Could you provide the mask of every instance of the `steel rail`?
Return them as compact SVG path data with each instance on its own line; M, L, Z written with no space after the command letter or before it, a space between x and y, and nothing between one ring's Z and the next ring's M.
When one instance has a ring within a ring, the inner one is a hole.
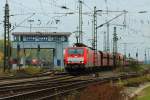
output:
M55 75L65 75L69 74L65 72L60 72L56 73L55 71L45 71L47 72L43 72L35 75L31 75L19 76L2 76L0 77L0 81L8 80L12 80L23 79L29 78L42 77L48 76L52 74Z
M13 80L12 82L12 80L0 82L0 87L9 86L7 85L11 86L14 85L25 84L31 82L35 82L40 81L38 82L48 80L52 80L65 77L69 76L67 75L63 75L59 76L61 75L56 76L58 75L51 77L48 76L42 77L26 78L28 79Z

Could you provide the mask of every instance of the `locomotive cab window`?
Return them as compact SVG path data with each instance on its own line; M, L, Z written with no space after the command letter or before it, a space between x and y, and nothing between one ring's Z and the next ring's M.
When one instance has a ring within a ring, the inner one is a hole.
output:
M71 48L73 49L68 49L68 54L78 54L83 55L84 51L83 49L77 49Z

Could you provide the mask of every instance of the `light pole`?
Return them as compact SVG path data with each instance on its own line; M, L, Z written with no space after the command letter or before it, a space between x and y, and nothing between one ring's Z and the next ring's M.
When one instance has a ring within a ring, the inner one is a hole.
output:
M83 35L82 28L83 24L82 15L82 2L83 4L82 0L77 1L79 2L79 43L82 43L83 41Z

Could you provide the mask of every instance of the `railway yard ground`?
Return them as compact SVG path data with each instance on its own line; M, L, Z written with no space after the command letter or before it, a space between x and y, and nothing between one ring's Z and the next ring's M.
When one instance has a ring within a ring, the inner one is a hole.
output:
M135 99L142 88L149 84L150 80L149 67L148 65L144 65L144 68L142 65L142 71L138 73L136 72L137 70L134 72L127 72L128 68L123 70L127 70L124 72L118 72L121 70L108 71L104 72L100 72L96 74L78 75L71 75L67 73L63 72L49 71L43 73L31 75L31 76L20 77L7 74L7 75L9 75L4 77L4 73L0 78L0 100L112 100L112 98L114 98L113 100L137 100ZM18 75L20 74L15 74Z

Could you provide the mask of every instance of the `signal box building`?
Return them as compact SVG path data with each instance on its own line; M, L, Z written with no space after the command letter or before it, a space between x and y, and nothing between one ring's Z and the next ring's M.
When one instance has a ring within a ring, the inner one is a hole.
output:
M19 45L20 50L21 49L40 49L38 48L43 49L52 49L55 51L53 52L54 58L53 56L54 60L53 62L54 66L64 66L63 57L63 52L64 48L66 48L69 44L68 39L71 34L70 32L14 32L13 34L12 32L13 38L13 42L12 47L17 49Z

